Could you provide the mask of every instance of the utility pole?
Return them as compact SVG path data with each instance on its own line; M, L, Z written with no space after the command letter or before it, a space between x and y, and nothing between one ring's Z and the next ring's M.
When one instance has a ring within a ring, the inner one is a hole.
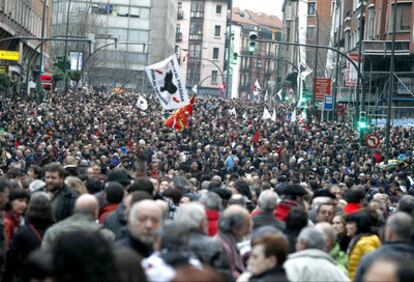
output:
M232 4L233 0L228 0L228 13L229 11L228 20L228 29L227 40L228 46L227 59L227 67L226 86L226 98L229 99L230 99L231 95L230 90L229 84L230 86L230 66L231 52L232 32L232 27L231 29L232 23Z

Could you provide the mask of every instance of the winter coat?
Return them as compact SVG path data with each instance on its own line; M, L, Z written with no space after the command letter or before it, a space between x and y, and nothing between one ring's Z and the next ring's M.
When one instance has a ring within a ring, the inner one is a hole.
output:
M389 258L395 261L397 261L402 258L408 258L414 261L414 245L410 242L401 242L386 242L383 246L372 252L363 257L358 266L355 276L354 281L361 281L367 270L370 266L376 259L383 258Z
M201 232L194 231L189 233L188 238L188 246L190 251L201 263L206 264L212 267L218 271L226 275L229 275L229 263L223 248L217 238L212 238L200 233Z
M42 241L42 249L50 250L57 237L68 232L76 231L89 232L95 232L101 234L103 238L107 239L109 241L115 241L115 235L109 230L105 228L100 224L95 222L95 220L89 215L80 213L76 213L64 220L56 223L49 228L46 232Z
M270 226L274 227L279 230L284 231L285 227L285 224L281 221L275 218L273 212L267 213L260 210L258 214L253 217L253 230L255 230L263 226Z
M346 253L341 250L339 242L338 244L337 242L331 251L330 250L330 255L335 261L338 267L347 275L348 275L348 257Z
M284 265L289 281L295 282L296 281L300 282L305 281L311 282L313 281L317 282L322 281L327 282L332 281L336 281L340 282L349 281L349 279L337 266L334 260L326 253L321 250L315 249L305 249L307 250L300 251L290 255Z
M345 205L343 209L345 215L347 215L357 212L361 209L362 209L362 205L359 203L349 203Z
M6 254L6 246L5 241L6 243L5 230L3 216L0 216L0 282L3 278L5 264Z
M130 233L129 230L126 235L123 239L117 241L115 245L115 246L124 247L128 248L138 253L142 258L146 258L150 256L152 253L152 246L149 246L138 239L134 238Z
M44 234L48 226L39 226L37 227L31 224L26 224L20 227L14 236L7 254L5 273L4 281L12 281L14 277L20 279L21 277L21 267L23 263L30 253L39 248L40 248Z
M106 206L101 210L101 212L99 216L99 223L104 224L105 221L109 214L117 209L118 205L119 204L110 204Z
M22 220L23 217L15 212L11 210L4 213L4 222L5 232L6 238L5 236L6 242L6 251L9 250L10 246L13 236L17 231L21 224Z
M232 235L219 232L216 236L216 237L220 242L222 246L227 257L227 259L230 265L230 268L233 279L237 279L238 276L245 271L245 266L239 251L237 247L237 243L233 236Z
M276 266L276 267L258 275L254 275L250 277L249 282L287 282L289 281L287 277L286 272L284 268L280 266Z
M124 212L125 212L125 207L123 203L122 203L120 204L119 204L116 210L110 213L109 214L106 218L104 222L104 227L110 230L115 234L116 240L117 240L121 239L122 235L123 228L126 226L127 222Z
M353 243L354 238L351 242L350 250L348 254L349 259L348 264L349 278L353 281L358 266L363 256L369 253L374 251L381 246L380 238L376 235L369 235L365 236L361 236Z
M53 215L56 222L63 220L67 218L72 215L73 210L76 200L79 196L79 193L71 189L65 185L63 186L65 187L59 189L53 196L51 202Z
M206 212L206 214L208 222L208 235L210 236L214 236L217 234L218 228L219 227L217 227L220 214L220 212L215 210L209 209L207 207Z
M297 202L292 200L283 200L276 208L274 211L275 218L284 222L285 222L286 219L291 209L298 206Z

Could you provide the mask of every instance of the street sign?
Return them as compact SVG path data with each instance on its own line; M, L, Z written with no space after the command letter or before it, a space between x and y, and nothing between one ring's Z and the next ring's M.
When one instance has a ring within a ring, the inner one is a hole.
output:
M366 138L366 143L369 148L377 148L379 146L380 142L380 138L376 135L367 135Z
M323 101L325 95L330 95L331 93L331 79L327 78L319 77L316 80L316 95L315 100L318 101Z
M327 111L333 111L334 107L334 96L330 95L326 95L324 98L324 110Z
M12 51L4 50L0 50L0 59L3 60L19 61L20 59L20 55L19 51Z

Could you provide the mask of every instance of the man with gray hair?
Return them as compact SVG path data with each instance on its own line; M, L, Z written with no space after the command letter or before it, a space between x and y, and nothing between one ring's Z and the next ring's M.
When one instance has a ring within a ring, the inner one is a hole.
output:
M211 238L207 236L208 228L208 224L206 214L204 208L201 204L193 202L182 205L177 209L176 215L174 221L184 230L187 235L188 240L187 241L189 250L199 261L212 267L225 274L229 275L228 271L229 267L226 256L220 243L216 238Z
M414 246L412 241L413 233L414 235L413 219L409 214L402 212L397 212L389 217L386 223L384 232L385 242L383 246L363 257L358 267L355 277L355 281L361 281L369 267L376 261L381 259L398 261L403 258L411 260L414 264Z
M143 200L134 204L131 208L128 219L128 233L126 237L116 243L119 245L130 248L135 251L143 257L147 257L151 255L155 242L158 237L162 222L162 211L160 206L153 200Z
M274 191L270 190L266 190L260 193L258 200L258 208L257 213L254 213L253 220L253 230L257 230L259 228L263 226L272 226L282 231L286 228L283 222L275 218L274 211L277 206L278 202L278 195Z
M236 280L240 274L246 270L237 244L241 242L251 233L252 225L250 215L247 209L238 205L231 205L222 212L219 221L219 232L216 236L222 245L227 256L232 274L232 278Z
M349 281L349 279L337 266L334 260L326 252L326 237L322 230L312 227L306 227L300 233L296 245L296 252L290 255L284 265L289 281L336 281Z

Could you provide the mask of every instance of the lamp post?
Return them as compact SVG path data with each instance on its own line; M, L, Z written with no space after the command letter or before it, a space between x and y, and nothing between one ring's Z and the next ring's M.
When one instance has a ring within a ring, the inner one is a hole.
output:
M67 7L66 22L66 26L65 35L67 39L69 28L70 14L70 10L71 0L67 0L68 4ZM66 67L66 63L67 49L68 41L65 41L64 48L63 66ZM68 92L67 91L68 84L67 71L65 67L65 69L64 89L64 93Z
M390 147L390 141L391 119L392 99L394 88L394 82L395 60L395 49L396 31L396 27L397 5L397 0L394 0L393 5L392 5L394 10L392 10L393 14L392 41L391 53L390 64L390 80L388 92L387 107L386 131L386 137L385 141L386 145L386 160L387 164L391 156Z
M359 69L358 76L363 72L361 72L361 64L363 55L362 54L362 44L364 36L364 12L365 8L364 1L360 1L361 5L360 7L361 9L359 21L359 39L358 52L359 56L358 61L358 71ZM360 111L365 111L365 96L363 92L360 88L363 87L363 86L360 79L357 79L356 100L356 115L359 120Z
M45 23L46 5L48 0L43 0L43 4L42 19L41 37L44 37L45 27ZM43 62L44 58L43 53L43 44L41 44L40 47L40 73L43 72L44 68ZM39 77L40 79L40 76Z

